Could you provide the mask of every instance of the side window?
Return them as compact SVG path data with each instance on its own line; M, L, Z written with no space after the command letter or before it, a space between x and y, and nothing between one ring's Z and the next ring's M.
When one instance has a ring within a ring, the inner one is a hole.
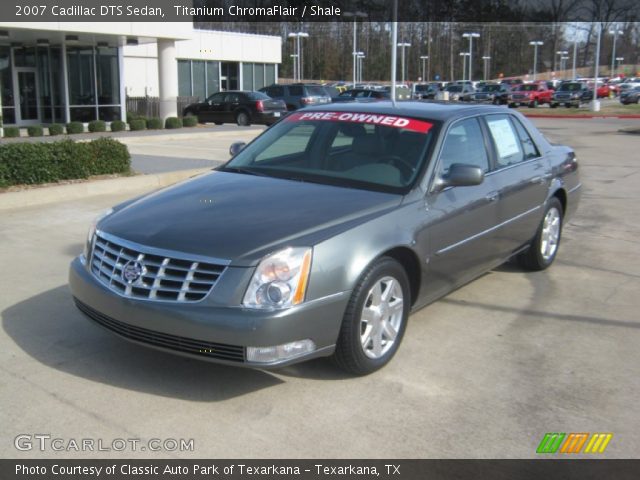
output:
M524 154L516 130L507 115L491 115L486 117L486 121L491 135L493 139L496 148L498 168L518 163L524 161Z
M280 86L272 86L274 87L270 87L267 93L270 97L275 98L284 97L284 88Z
M489 163L483 135L477 119L471 118L455 124L448 132L444 142L440 157L440 170L441 174L446 174L452 165L457 163L471 165L480 167L485 172L489 171Z
M210 97L210 101L213 103L222 103L224 99L225 95L224 93L216 93Z
M539 157L540 155L536 146L531 137L523 125L517 119L512 119L515 126L523 149L524 155L524 160L528 160L530 159Z
M230 93L226 95L225 100L226 103L237 103L240 101L240 97L239 94L235 93Z

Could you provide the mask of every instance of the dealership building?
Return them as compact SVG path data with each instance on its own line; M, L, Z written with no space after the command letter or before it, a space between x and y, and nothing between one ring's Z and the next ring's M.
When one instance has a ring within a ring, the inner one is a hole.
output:
M72 121L86 122L97 119L108 121L126 119L126 97L159 97L159 111L162 118L178 115L178 97L195 97L201 100L218 90L257 89L276 82L281 61L281 37L201 30L194 30L192 22L111 22L107 23L45 22L33 23L0 23L0 101L4 125L26 126L32 124L65 123Z

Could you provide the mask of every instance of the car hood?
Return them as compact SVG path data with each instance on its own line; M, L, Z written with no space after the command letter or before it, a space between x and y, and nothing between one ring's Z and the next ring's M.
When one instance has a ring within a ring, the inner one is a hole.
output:
M310 246L398 206L402 199L400 195L281 179L225 172L211 172L116 207L115 212L101 221L98 226L99 230L133 242L152 247L229 260L235 266L251 266L268 253L287 246Z

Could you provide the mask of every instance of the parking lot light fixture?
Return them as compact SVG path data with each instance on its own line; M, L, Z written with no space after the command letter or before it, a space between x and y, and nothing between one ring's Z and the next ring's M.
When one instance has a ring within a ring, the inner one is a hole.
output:
M568 51L560 50L558 51L555 52L555 54L560 56L560 66L559 70L564 70L562 59L562 57L568 55ZM555 59L554 61L554 66L555 64Z
M401 67L402 71L401 76L401 83L404 84L405 82L405 48L411 47L411 43L401 42L396 45L402 49L401 58Z
M301 43L300 38L308 38L309 34L305 32L292 32L287 36L290 38L294 38L296 41L296 52L297 58L296 56L297 70L297 78L293 78L295 80L301 81L303 75Z
M536 79L537 69L537 51L538 47L544 45L544 42L540 41L530 41L529 44L530 45L534 47L534 52L533 73L533 81L537 80Z
M425 61L430 58L429 57L428 55L422 55L424 56L420 56L420 58L422 61L422 78L424 82L426 80L425 73Z
M618 35L622 35L625 33L617 27L617 24L615 24L612 30L609 30L609 34L613 35L612 53L611 72L611 76L614 77L616 68L615 70L616 47L617 39Z
M482 58L484 62L484 70L483 68L484 76L484 80L486 81L489 76L489 69L488 67L490 59L491 61L491 56L483 56Z
M619 68L621 63L624 61L624 57L616 57L615 60L617 63L616 68L614 71L614 77L616 76L616 72L618 68Z
M353 17L353 48L352 52L353 62L353 85L354 89L357 79L357 29L357 18L366 18L367 14L360 11L354 12L343 12L342 16L349 18Z
M464 81L466 78L466 57L470 56L468 52L460 52L459 54L462 58L463 63L463 67L462 80Z
M467 32L462 34L462 36L469 39L469 69L468 80L472 82L472 67L473 49L472 47L474 38L479 38L481 34L474 32Z

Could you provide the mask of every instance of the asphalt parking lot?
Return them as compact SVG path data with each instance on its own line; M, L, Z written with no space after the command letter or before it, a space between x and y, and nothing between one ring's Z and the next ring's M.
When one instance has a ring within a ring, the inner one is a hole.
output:
M364 378L346 378L323 359L273 372L224 367L152 351L125 342L91 324L74 307L66 284L68 263L79 253L90 222L98 213L125 198L113 195L0 212L0 262L3 274L0 278L0 431L4 432L0 448L2 458L43 457L63 458L122 457L122 452L92 452L16 451L13 439L20 434L47 434L64 439L98 438L109 444L116 438L194 438L194 452L123 452L127 457L244 458L531 458L545 432L613 432L605 458L631 458L640 450L639 378L640 352L640 256L639 136L619 133L618 128L640 123L636 120L595 119L591 120L539 119L534 121L550 140L575 147L581 168L584 191L579 213L567 224L556 264L547 272L525 273L509 263L411 316L402 347L389 366ZM195 147L189 139L181 148Z

